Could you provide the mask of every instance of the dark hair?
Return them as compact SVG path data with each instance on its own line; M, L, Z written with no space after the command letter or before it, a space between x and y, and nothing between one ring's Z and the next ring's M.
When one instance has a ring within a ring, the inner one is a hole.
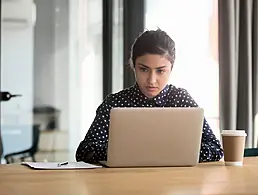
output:
M162 29L158 29L156 30L149 30L142 33L135 41L131 48L131 52L129 64L130 64L131 68L135 68L135 64L136 58L142 56L146 54L155 54L162 55L166 56L169 61L171 62L172 66L172 68L175 60L175 43L166 32L161 30Z

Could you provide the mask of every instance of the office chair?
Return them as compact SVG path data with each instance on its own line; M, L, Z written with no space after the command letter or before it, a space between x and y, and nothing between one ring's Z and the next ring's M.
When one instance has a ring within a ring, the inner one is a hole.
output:
M15 157L20 158L21 161L24 161L24 159L30 157L34 163L36 161L35 159L35 155L38 151L39 140L40 132L40 125L33 125L32 140L32 146L28 149L21 151L8 154L7 153L4 157L6 161L7 164L14 163L14 161Z
M246 148L244 151L244 157L251 157L258 156L258 148Z

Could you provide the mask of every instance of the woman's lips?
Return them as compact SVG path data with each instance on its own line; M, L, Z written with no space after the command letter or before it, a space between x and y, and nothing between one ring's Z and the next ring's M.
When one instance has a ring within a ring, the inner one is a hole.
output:
M156 91L158 88L157 87L153 87L147 86L146 89L151 92Z

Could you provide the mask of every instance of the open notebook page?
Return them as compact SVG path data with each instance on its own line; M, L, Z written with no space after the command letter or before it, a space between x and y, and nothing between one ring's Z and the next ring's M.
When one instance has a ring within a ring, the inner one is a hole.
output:
M58 166L58 162L23 162L20 164L28 166L31 168L36 169L57 170L60 169L89 169L98 168L102 168L102 166L90 164L82 162L68 162L68 164L60 166Z

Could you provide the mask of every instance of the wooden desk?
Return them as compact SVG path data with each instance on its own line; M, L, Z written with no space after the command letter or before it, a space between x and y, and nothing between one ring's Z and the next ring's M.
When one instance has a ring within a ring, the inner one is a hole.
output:
M32 170L26 167L19 165L0 165L0 194L3 195L35 195L33 194L42 195L138 195L136 194L147 195L186 195L221 194L225 195L234 194L241 194L245 195L252 194L258 194L258 158L250 157L245 159L243 167L225 167L223 162L201 164L196 167L182 168L142 168L122 169L106 168L87 170L63 170L59 171L37 170Z

